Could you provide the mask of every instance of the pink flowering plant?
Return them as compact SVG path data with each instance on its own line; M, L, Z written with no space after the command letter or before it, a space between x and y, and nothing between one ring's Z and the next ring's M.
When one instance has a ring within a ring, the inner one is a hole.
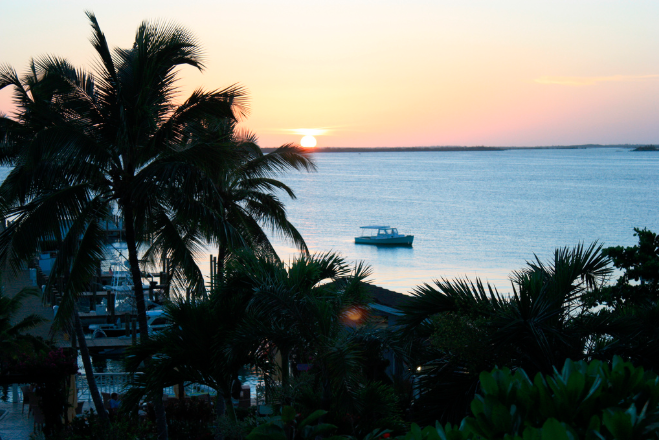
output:
M10 368L11 373L34 377L38 378L42 377L46 379L69 376L78 372L77 362L75 358L66 354L62 348L46 351L41 351L34 353L21 353Z

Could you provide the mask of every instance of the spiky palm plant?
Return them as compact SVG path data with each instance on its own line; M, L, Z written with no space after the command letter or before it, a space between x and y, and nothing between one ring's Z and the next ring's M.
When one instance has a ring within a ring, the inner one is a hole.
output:
M172 321L173 325L155 335L150 339L128 349L126 360L127 371L139 371L144 360L154 358L144 374L139 375L125 399L127 404L136 403L145 395L153 396L163 387L186 382L200 383L217 391L217 416L221 417L224 413L223 407L227 409L230 416L235 420L230 394L232 382L244 365L255 362L253 354L256 348L255 344L233 345L233 333L245 315L246 299L238 295L227 296L212 293L207 299L176 300L165 307L166 316ZM225 352L231 346L231 356L226 356Z
M424 420L430 420L440 417L451 420L461 420L477 386L480 371L498 366L524 369L530 374L551 372L554 365L560 365L568 358L576 360L584 357L591 341L591 314L582 301L583 295L590 290L601 286L608 278L610 272L609 259L601 254L601 245L593 245L557 249L551 261L544 264L537 258L511 276L513 292L510 296L499 294L496 289L477 280L439 280L434 286L426 284L416 288L410 300L400 308L406 314L401 320L407 331L417 342L411 358L412 365L421 367L418 376L421 395L416 403L417 417Z
M15 317L22 305L22 303L29 295L39 295L39 292L33 288L25 288L11 298L6 296L0 290L0 366L4 367L6 362L17 357L21 353L29 351L30 349L39 348L45 345L34 338L24 334L24 333L45 321L41 316L35 314L31 314L16 322Z
M360 263L352 271L343 258L333 253L316 255L301 255L287 265L269 260L255 258L243 260L241 272L249 274L246 284L254 291L248 307L251 320L247 320L236 330L239 340L259 340L263 343L273 344L281 354L282 362L280 371L283 385L288 383L289 357L293 350L313 356L314 369L319 372L323 395L321 406L328 410L333 397L346 396L355 389L362 372L362 357L358 334L345 325L357 308L365 312L368 307L368 300L361 290L361 283L370 275L370 268Z
M177 263L172 269L171 277L186 289L199 293L205 293L204 281L195 263L194 254L202 251L206 243L214 244L218 250L216 273L221 275L227 259L235 252L245 248L259 254L277 257L267 232L282 236L289 240L303 252L308 252L304 239L288 219L281 195L286 195L293 199L295 195L292 189L278 179L282 173L293 170L315 171L315 165L305 152L296 146L287 144L265 155L258 146L254 133L238 130L234 119L204 121L204 129L194 133L194 142L214 144L221 148L230 148L230 159L217 164L208 176L214 197L198 197L191 200L189 192L170 186L166 193L175 209L176 217L168 216L163 212L153 217L155 228L150 240L152 245L145 254L146 258L156 262L164 253Z

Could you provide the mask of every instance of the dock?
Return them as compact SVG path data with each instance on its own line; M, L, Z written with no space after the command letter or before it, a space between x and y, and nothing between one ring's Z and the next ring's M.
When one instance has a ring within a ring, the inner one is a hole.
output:
M124 348L133 345L132 338L130 337L105 337L107 338L86 339L87 346L91 350L100 350L116 348ZM55 341L55 345L59 348L71 348L71 340L59 339Z

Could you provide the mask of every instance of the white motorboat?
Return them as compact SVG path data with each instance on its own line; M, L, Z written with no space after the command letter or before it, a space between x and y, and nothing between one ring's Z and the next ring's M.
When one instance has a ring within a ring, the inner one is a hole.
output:
M389 226L362 226L362 235L359 237L355 237L355 244L362 244L385 245L411 246L413 242L414 236L410 235L399 234L397 228L393 228Z

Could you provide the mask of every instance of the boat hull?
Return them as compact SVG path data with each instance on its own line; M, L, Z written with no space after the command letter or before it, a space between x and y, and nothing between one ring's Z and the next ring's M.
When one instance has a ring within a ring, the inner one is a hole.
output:
M358 244L383 245L404 246L411 246L413 242L414 236L410 235L405 236L397 237L380 238L372 237L355 237L355 243Z

